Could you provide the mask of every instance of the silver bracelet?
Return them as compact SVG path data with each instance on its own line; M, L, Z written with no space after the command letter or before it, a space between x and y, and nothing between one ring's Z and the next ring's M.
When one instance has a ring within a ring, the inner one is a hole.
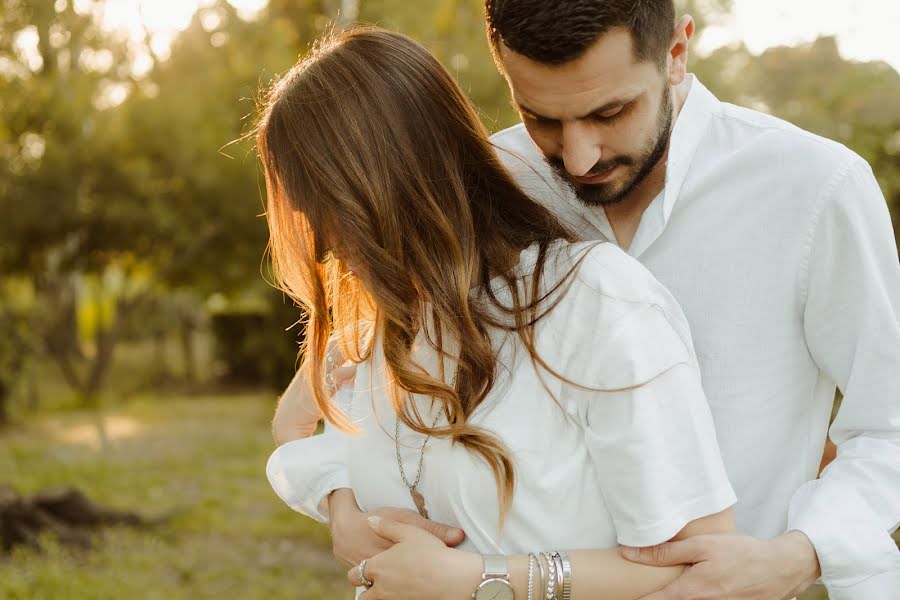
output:
M556 569L556 596L557 600L561 600L563 592L564 582L563 567L559 552L553 552L552 555Z
M537 560L534 554L529 553L528 558L528 571L527 594L527 600L534 600L534 577L536 564Z
M539 552L536 557L540 573L540 580L538 588L542 600L545 587L547 584L547 579L545 567L542 558L542 556Z
M571 600L572 574L571 564L568 552L563 551L563 552L558 553L562 566L563 582L561 596L561 600Z
M556 564L552 555L549 553L544 552L542 554L547 561L549 575L545 595L546 600L559 600L556 592L557 574Z
M566 577L565 570L565 565L563 561L562 554L555 550L551 555L554 561L556 568L556 573L557 597L562 600L566 597L566 590L568 581L570 577Z

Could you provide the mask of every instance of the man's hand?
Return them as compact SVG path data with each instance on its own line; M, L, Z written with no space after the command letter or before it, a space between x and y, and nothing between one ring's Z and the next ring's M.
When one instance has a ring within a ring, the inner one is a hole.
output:
M333 549L335 557L347 568L354 567L364 559L368 559L393 546L392 542L376 534L366 518L371 515L414 526L429 532L450 547L458 545L465 537L462 530L428 520L412 510L391 508L385 508L363 513L358 507L352 490L345 488L334 491L328 498Z
M773 540L761 540L741 534L716 534L695 536L681 541L671 542L648 548L622 548L623 557L633 562L654 566L691 565L682 575L663 590L646 596L643 600L704 600L711 599L748 600L781 600L791 598L808 588L820 575L818 562L814 548L807 537L799 531L792 531Z

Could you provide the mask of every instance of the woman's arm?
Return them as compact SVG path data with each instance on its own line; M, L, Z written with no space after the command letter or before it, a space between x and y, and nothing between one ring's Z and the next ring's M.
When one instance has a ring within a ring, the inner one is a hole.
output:
M303 365L297 372L279 400L272 423L272 431L276 444L280 446L290 441L307 438L314 434L323 415L315 403L308 385L306 365Z
M308 383L308 370L305 362L297 371L289 385L279 400L272 423L273 436L277 445L282 445L288 442L309 437L314 434L322 417L322 413L316 404ZM333 382L335 389L351 385L355 379L356 365L345 361L341 352L334 343L329 342L329 351L335 358L335 364L342 365L333 370Z
M366 576L376 584L360 597L365 600L377 600L381 598L453 600L467 600L480 583L483 565L481 555L447 548L434 537L396 522L377 520L372 526L378 534L395 543L393 547L368 561L365 570ZM572 571L572 600L634 600L662 589L680 575L684 567L649 567L624 560L619 549L575 550L569 552ZM672 540L682 540L697 535L734 532L735 526L732 511L728 510L695 520L682 529ZM510 580L517 600L527 599L528 558L525 554L507 557ZM347 574L352 585L362 585L355 566ZM534 583L535 598L543 598L539 577L535 574Z

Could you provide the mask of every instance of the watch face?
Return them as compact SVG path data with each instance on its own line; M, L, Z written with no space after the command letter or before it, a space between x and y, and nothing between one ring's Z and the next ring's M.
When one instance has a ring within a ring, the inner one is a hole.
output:
M481 583L475 594L475 600L516 600L513 589L509 582L503 579L489 579Z

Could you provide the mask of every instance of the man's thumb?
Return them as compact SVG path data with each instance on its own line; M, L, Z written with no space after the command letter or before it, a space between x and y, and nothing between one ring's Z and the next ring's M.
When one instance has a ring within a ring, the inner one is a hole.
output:
M465 539L465 535L462 529L450 526L442 523L429 520L414 511L408 510L400 510L390 516L398 522L414 526L435 536L448 546L452 547L458 545Z
M431 521L426 521L423 525L424 529L442 541L448 546L452 547L461 543L465 537L464 531L459 528L449 526L442 523Z
M700 560L697 556L696 548L691 545L689 540L674 542L668 542L654 546L641 548L633 547L621 547L621 555L627 560L645 565L662 567L696 563Z

